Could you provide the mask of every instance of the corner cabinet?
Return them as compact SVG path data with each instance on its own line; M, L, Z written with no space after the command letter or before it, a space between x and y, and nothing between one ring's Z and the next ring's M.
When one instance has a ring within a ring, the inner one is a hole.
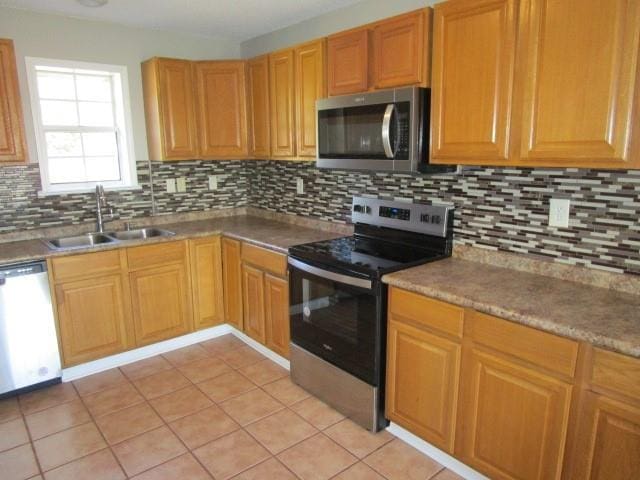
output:
M124 351L134 346L133 332L131 326L131 310L128 292L128 279L126 271L126 255L124 250L94 253L49 259L49 270L56 315L60 347L63 365L67 367Z
M222 262L221 241L219 236L188 240L191 271L191 278L193 305L194 328L198 329L210 327L224 323L225 319L224 310L224 304Z
M13 42L8 39L0 39L0 163L23 163L27 161L27 151L24 128L24 122L18 80L15 54Z
M559 2L548 0L450 0L435 6L432 106L432 163L447 163L539 167L636 168L640 166L640 95L638 91L638 62L640 35L640 2L625 0L613 0L604 7L600 0L568 0Z
M142 75L149 155L152 160L182 160L199 158L198 144L196 115L193 82L193 66L192 62L185 60L162 58L152 58L142 64Z
M269 79L269 58L267 54L247 61L248 80L248 100L250 132L249 139L249 152L251 156L264 159L269 158L271 152L270 147L270 128Z

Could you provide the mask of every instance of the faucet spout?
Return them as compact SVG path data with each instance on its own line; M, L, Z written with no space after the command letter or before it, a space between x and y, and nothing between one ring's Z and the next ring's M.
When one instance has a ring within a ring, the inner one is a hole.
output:
M100 233L104 233L104 216L103 209L108 209L112 217L113 208L109 206L102 184L98 184L95 191L96 203L96 231Z

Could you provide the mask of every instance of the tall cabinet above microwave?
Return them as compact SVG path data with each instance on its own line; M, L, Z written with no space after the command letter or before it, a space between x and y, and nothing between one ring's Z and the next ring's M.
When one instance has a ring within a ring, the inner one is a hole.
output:
M432 166L428 164L428 153L430 97L430 90L418 87L408 87L317 100L317 156L316 165L320 168L325 168L435 173L454 170L450 167Z

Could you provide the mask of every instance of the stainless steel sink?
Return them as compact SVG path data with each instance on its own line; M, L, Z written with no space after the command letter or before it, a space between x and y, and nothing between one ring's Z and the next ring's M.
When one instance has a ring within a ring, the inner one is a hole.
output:
M51 249L58 250L66 250L90 247L117 242L117 239L111 237L105 234L99 233L90 233L82 235L49 239L44 241Z
M158 228L151 227L147 228L144 228L132 230L126 230L122 231L110 232L107 235L114 238L118 240L132 240L171 236L175 235L174 232Z

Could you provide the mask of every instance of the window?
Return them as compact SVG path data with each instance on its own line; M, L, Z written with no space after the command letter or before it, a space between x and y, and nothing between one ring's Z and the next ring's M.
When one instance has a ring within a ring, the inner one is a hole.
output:
M138 186L132 144L131 125L128 96L127 67L46 59L27 58L27 68L42 181L42 194L52 194L93 190L96 184L101 184L107 188L129 188Z

